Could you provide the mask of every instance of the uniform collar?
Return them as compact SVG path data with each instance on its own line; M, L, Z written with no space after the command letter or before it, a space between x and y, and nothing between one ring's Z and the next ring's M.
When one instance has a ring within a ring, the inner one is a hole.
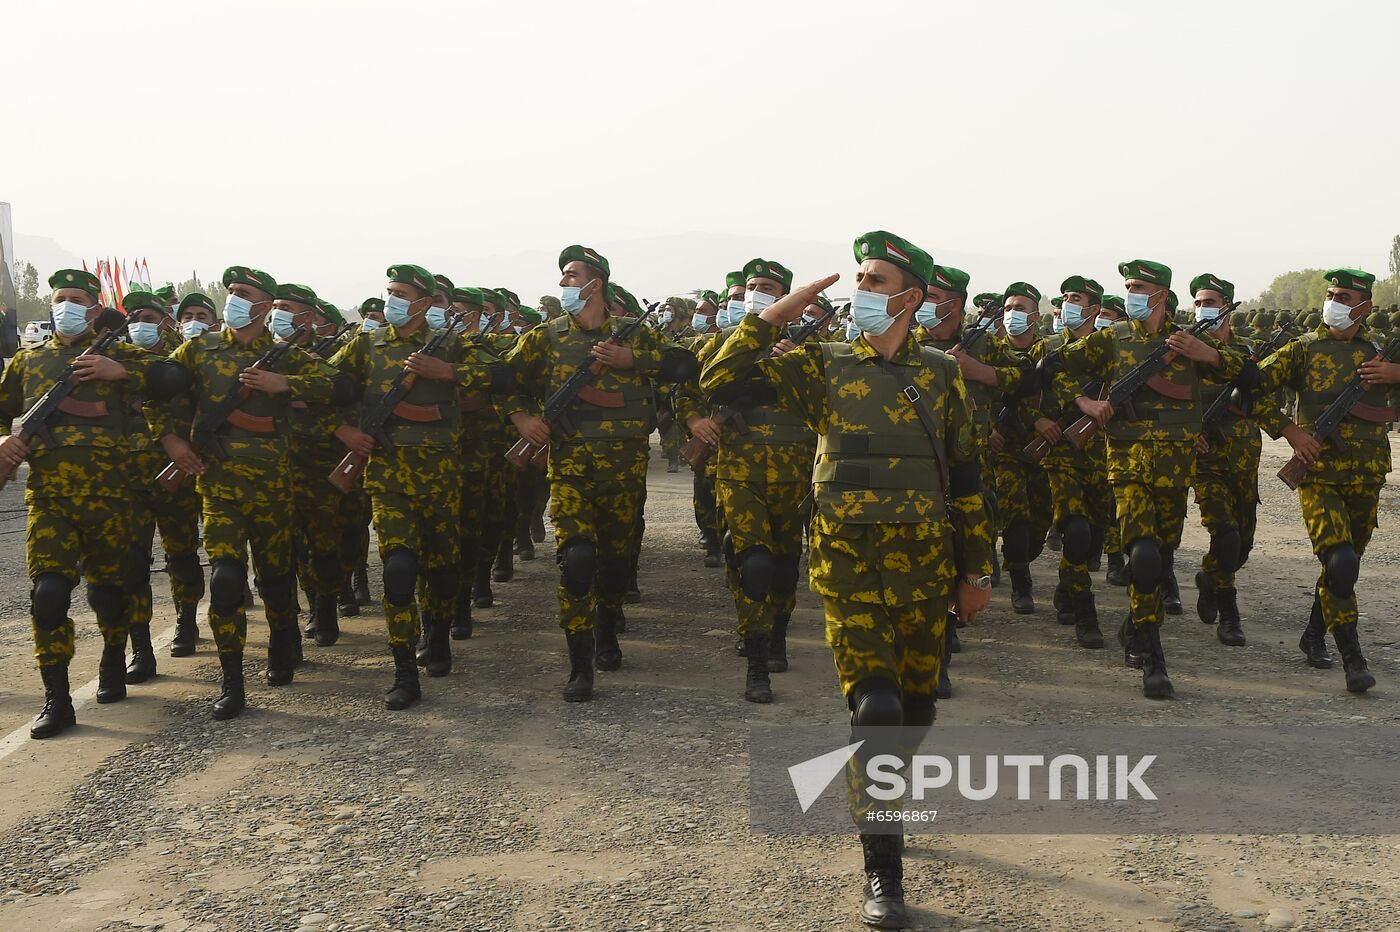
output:
M903 365L913 365L919 362L922 356L920 349L920 345L915 333L906 333L906 338L889 361L894 364ZM863 332L851 343L853 355L862 362L882 359L881 355L868 343Z

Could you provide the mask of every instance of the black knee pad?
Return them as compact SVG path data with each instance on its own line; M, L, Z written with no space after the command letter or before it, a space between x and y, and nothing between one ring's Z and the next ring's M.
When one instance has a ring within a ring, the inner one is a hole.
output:
M43 630L54 630L66 623L71 605L71 592L75 585L60 573L40 573L33 581L31 592L31 614L36 625Z
M210 611L222 614L234 613L243 603L246 580L246 569L240 560L223 558L212 561L212 569L209 586Z
M778 555L774 559L773 593L780 595L790 595L796 592L799 579L799 555Z
M754 601L761 601L774 591L776 564L773 556L767 548L760 545L747 548L736 556L739 567L741 589L747 598Z
M1326 586L1331 593L1342 598L1349 598L1353 595L1355 585L1359 577L1359 559L1352 544L1342 543L1330 547L1325 553L1322 561L1326 572Z
M1062 546L1062 553L1069 562L1076 564L1088 563L1092 555L1093 543L1093 535L1087 518L1081 515L1073 515L1066 519L1061 530Z
M88 584L86 591L87 602L99 620L119 620L126 610L126 600L125 591L122 586L109 584L103 585Z
M337 553L324 553L322 554L313 554L310 561L313 570L322 580L334 580L340 571L340 561Z
M921 727L927 727L933 725L936 718L936 697L932 694L906 697L903 702L903 722L904 726Z
M166 560L166 570L171 577L187 584L196 584L201 581L201 569L198 557L193 554L168 556Z
M434 598L441 599L450 599L459 591L459 585L464 577L459 572L457 568L449 565L428 570L427 576L428 588Z
M1146 538L1137 538L1127 548L1130 581L1133 587L1140 592L1154 591L1160 586L1164 564L1162 551L1156 541Z
M413 603L419 572L418 560L414 553L404 548L396 548L385 556L383 566L384 593L386 601L395 606L406 606Z
M257 583L257 590L265 606L276 609L280 609L290 606L294 598L295 577L294 573L287 573L266 579L258 578Z
M126 566L124 572L124 584L129 591L139 592L149 585L151 569L151 557L143 548L133 547L128 550Z
M1018 521L1007 526L1003 533L1003 553L1006 560L1013 563L1028 563L1031 559L1031 551L1030 528L1027 523Z
M586 539L578 539L568 542L560 553L559 562L563 586L569 594L578 597L586 596L592 587L597 567L597 550L594 541Z
M1242 564L1241 555L1241 538L1238 528L1234 526L1223 526L1210 539L1209 552L1222 572L1231 573L1238 569Z
M897 684L887 678L876 678L861 681L853 688L848 696L848 704L852 713L851 722L853 727L886 726L901 726L904 722L904 712L901 693Z

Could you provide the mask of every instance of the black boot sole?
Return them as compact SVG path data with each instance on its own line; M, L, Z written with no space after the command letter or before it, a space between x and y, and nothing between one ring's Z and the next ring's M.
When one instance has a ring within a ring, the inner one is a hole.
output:
M240 703L236 706L214 707L210 716L215 720L229 720L238 717L244 709L245 705Z

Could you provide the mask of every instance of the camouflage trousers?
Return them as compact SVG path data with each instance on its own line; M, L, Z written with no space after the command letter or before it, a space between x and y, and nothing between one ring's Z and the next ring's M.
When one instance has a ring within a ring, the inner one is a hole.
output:
M812 486L807 482L762 482L721 478L716 480L716 492L728 533L726 544L727 582L736 606L738 635L745 638L770 633L775 617L789 617L794 610L806 521L804 504ZM768 596L759 600L749 598L742 589L740 568L745 552L756 547L766 548L773 558L775 568L772 589Z
M1181 541L1188 501L1188 489L1184 487L1152 487L1139 483L1118 481L1113 485L1117 508L1117 516L1123 548L1126 552L1136 540L1146 538L1156 542L1164 555L1178 549ZM1166 619L1160 586L1144 593L1131 583L1128 588L1132 621L1136 624L1152 623L1160 624Z
M503 457L508 445L496 443L501 449L492 451L485 476L486 485L485 516L478 542L479 559L491 563L497 555L502 538L508 533L513 534L516 514L519 477L520 472Z
M706 535L711 539L717 539L719 532L719 508L717 498L715 477L702 469L693 474L693 506L696 525L701 534Z
M370 538L369 528L372 520L370 496L357 486L350 494L341 497L340 522L341 533L339 551L339 559L343 573L350 573L366 563Z
M458 526L460 541L459 564L461 576L458 598L471 599L471 591L479 560L492 560L494 553L487 555L483 553L481 542L484 535L488 512L498 506L490 499L494 491L491 487L489 474L484 471L471 471L464 474L460 493Z
M593 630L595 608L615 612L622 610L637 528L637 518L645 485L648 450L642 446L632 454L632 462L618 462L616 471L585 477L556 475L550 481L550 517L555 529L561 580L557 590L560 624L568 634ZM591 541L595 547L596 559L592 585L587 593L575 596L564 584L565 551L575 541Z
M1003 550L1004 564L1008 569L1029 566L1040 554L1050 527L1053 511L1050 483L1045 470L1037 463L1029 463L1007 456L998 456L995 461L996 519L1003 534ZM1008 531L1028 534L1029 552L1024 554L1017 553L1014 546L1008 551L1006 535Z
M292 595L294 562L291 522L287 519L293 510L292 498L273 502L226 499L206 495L203 499L204 546L212 567L222 560L245 565L245 554L251 552L254 575L260 586L269 585L278 588L278 597L269 599L264 589L264 613L271 631L296 627L295 601ZM231 612L220 613L210 609L209 620L220 654L242 652L247 644L247 621L244 603L240 600ZM280 597L285 588L286 598Z
M1082 465L1058 460L1044 464L1052 495L1054 527L1062 532L1070 517L1080 516L1086 519L1096 539L1101 535L1105 536L1113 509L1113 492L1108 480L1106 469L1084 469ZM1087 562L1073 563L1062 549L1059 565L1059 583L1068 594L1091 590L1091 579Z
M297 575L303 588L316 595L331 596L338 594L345 575L352 568L342 564L340 553L348 515L345 510L345 495L324 478L336 469L340 456L322 461L314 458L296 461L293 489Z
M1238 530L1240 540L1239 565L1243 566L1252 548L1257 527L1258 479L1261 445L1257 435L1251 442L1234 440L1223 450L1224 456L1206 455L1198 457L1194 477L1195 500L1201 516L1201 522L1213 538L1223 530L1231 528ZM1202 559L1202 569L1216 590L1235 588L1235 572L1222 570L1216 558L1208 549Z
M150 579L151 557L155 534L158 528L172 597L177 609L196 607L206 591L198 550L201 503L192 483L187 483L173 496L156 487L138 489L132 500L132 541L128 556L127 577L127 626L150 625L153 615L153 593Z
M399 493L374 493L372 497L373 524L381 559L396 550L405 550L415 555L421 576L460 565L459 509L461 492L455 487L448 491L430 495L410 495ZM387 591L383 600L388 642L391 647L414 646L421 632L418 600L411 600L406 606L390 603ZM455 609L456 591L447 592L427 586L424 590L427 594L421 607L423 614L451 620Z
M948 604L952 594L953 578L942 581L943 594L935 598L904 605L858 602L831 596L824 596L826 639L831 649L841 690L846 697L862 681L879 678L895 681L907 702L921 699L931 701L939 679L943 654Z
M126 497L93 495L69 498L30 496L27 501L26 550L27 572L31 580L47 573L62 575L75 588L81 577L91 586L119 586L123 585L130 536L131 512ZM67 666L75 651L75 628L71 616L56 628L46 629L31 621L36 660L39 667ZM123 617L109 621L99 618L98 623L105 645L125 646L128 630Z
M1322 561L1332 546L1350 543L1359 558L1363 555L1378 524L1378 506L1381 486L1373 482L1339 486L1314 482L1304 482L1298 489L1303 521L1316 556ZM1359 616L1358 604L1354 589L1350 596L1342 596L1327 588L1327 575L1325 571L1320 572L1316 587L1326 625L1329 631L1339 625L1357 623Z

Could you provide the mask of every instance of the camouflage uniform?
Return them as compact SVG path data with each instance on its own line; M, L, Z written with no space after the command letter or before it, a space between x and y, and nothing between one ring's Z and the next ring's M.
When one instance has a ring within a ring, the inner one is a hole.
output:
M452 632L457 639L470 638L472 631L472 587L480 564L489 572L494 549L489 552L482 546L490 516L498 514L503 505L492 498L502 487L495 479L495 475L512 468L504 459L502 422L492 395L483 390L459 395L460 420L459 455L462 473L458 526L460 540L459 583ZM477 334L463 338L468 347L468 357L483 367L500 361L487 342Z
M295 526L298 534L297 576L312 596L333 605L346 575L354 565L341 562L341 547L352 513L344 503L345 495L327 479L345 455L345 450L333 434L342 422L341 412L331 405L315 404L297 398L291 402L289 442Z
M1029 596L1029 565L1041 554L1053 513L1051 490L1048 476L1042 466L1022 450L1035 435L1033 425L1042 415L1039 397L1018 397L1004 393L992 415L992 431L1000 435L1004 442L1003 451L993 454L998 520L1003 536L1002 551L1003 563L1013 578L1025 573L1025 587ZM1033 364L1043 358L1046 350L1046 341L1038 337L1024 349L1016 347L1007 340L994 337L989 339L1002 354L1021 363Z
M478 554L475 562L474 592L476 607L489 607L495 598L491 587L493 566L503 552L510 554L509 543L505 543L508 529L513 530L517 506L517 491L521 473L505 459L505 454L518 438L518 434L508 422L498 417L481 423L482 437L488 452L485 462L485 483L484 518L478 538ZM504 359L520 339L513 333L489 333L480 339L497 358Z
M84 413L59 413L48 421L55 447L38 437L32 438L25 498L28 513L26 531L26 569L35 586L31 614L36 660L39 668L67 667L74 653L75 629L67 610L69 594L83 578L107 651L116 651L119 672L128 632L123 585L132 536L128 484L131 467L125 434L132 403L144 390L145 369L153 356L128 344L116 343L104 354L124 364L129 377L122 381L90 380L79 384L68 397L72 402L92 406ZM38 346L19 349L0 378L0 434L11 434L11 420L23 414L63 377L69 364L96 341L91 333L66 347L54 336Z

